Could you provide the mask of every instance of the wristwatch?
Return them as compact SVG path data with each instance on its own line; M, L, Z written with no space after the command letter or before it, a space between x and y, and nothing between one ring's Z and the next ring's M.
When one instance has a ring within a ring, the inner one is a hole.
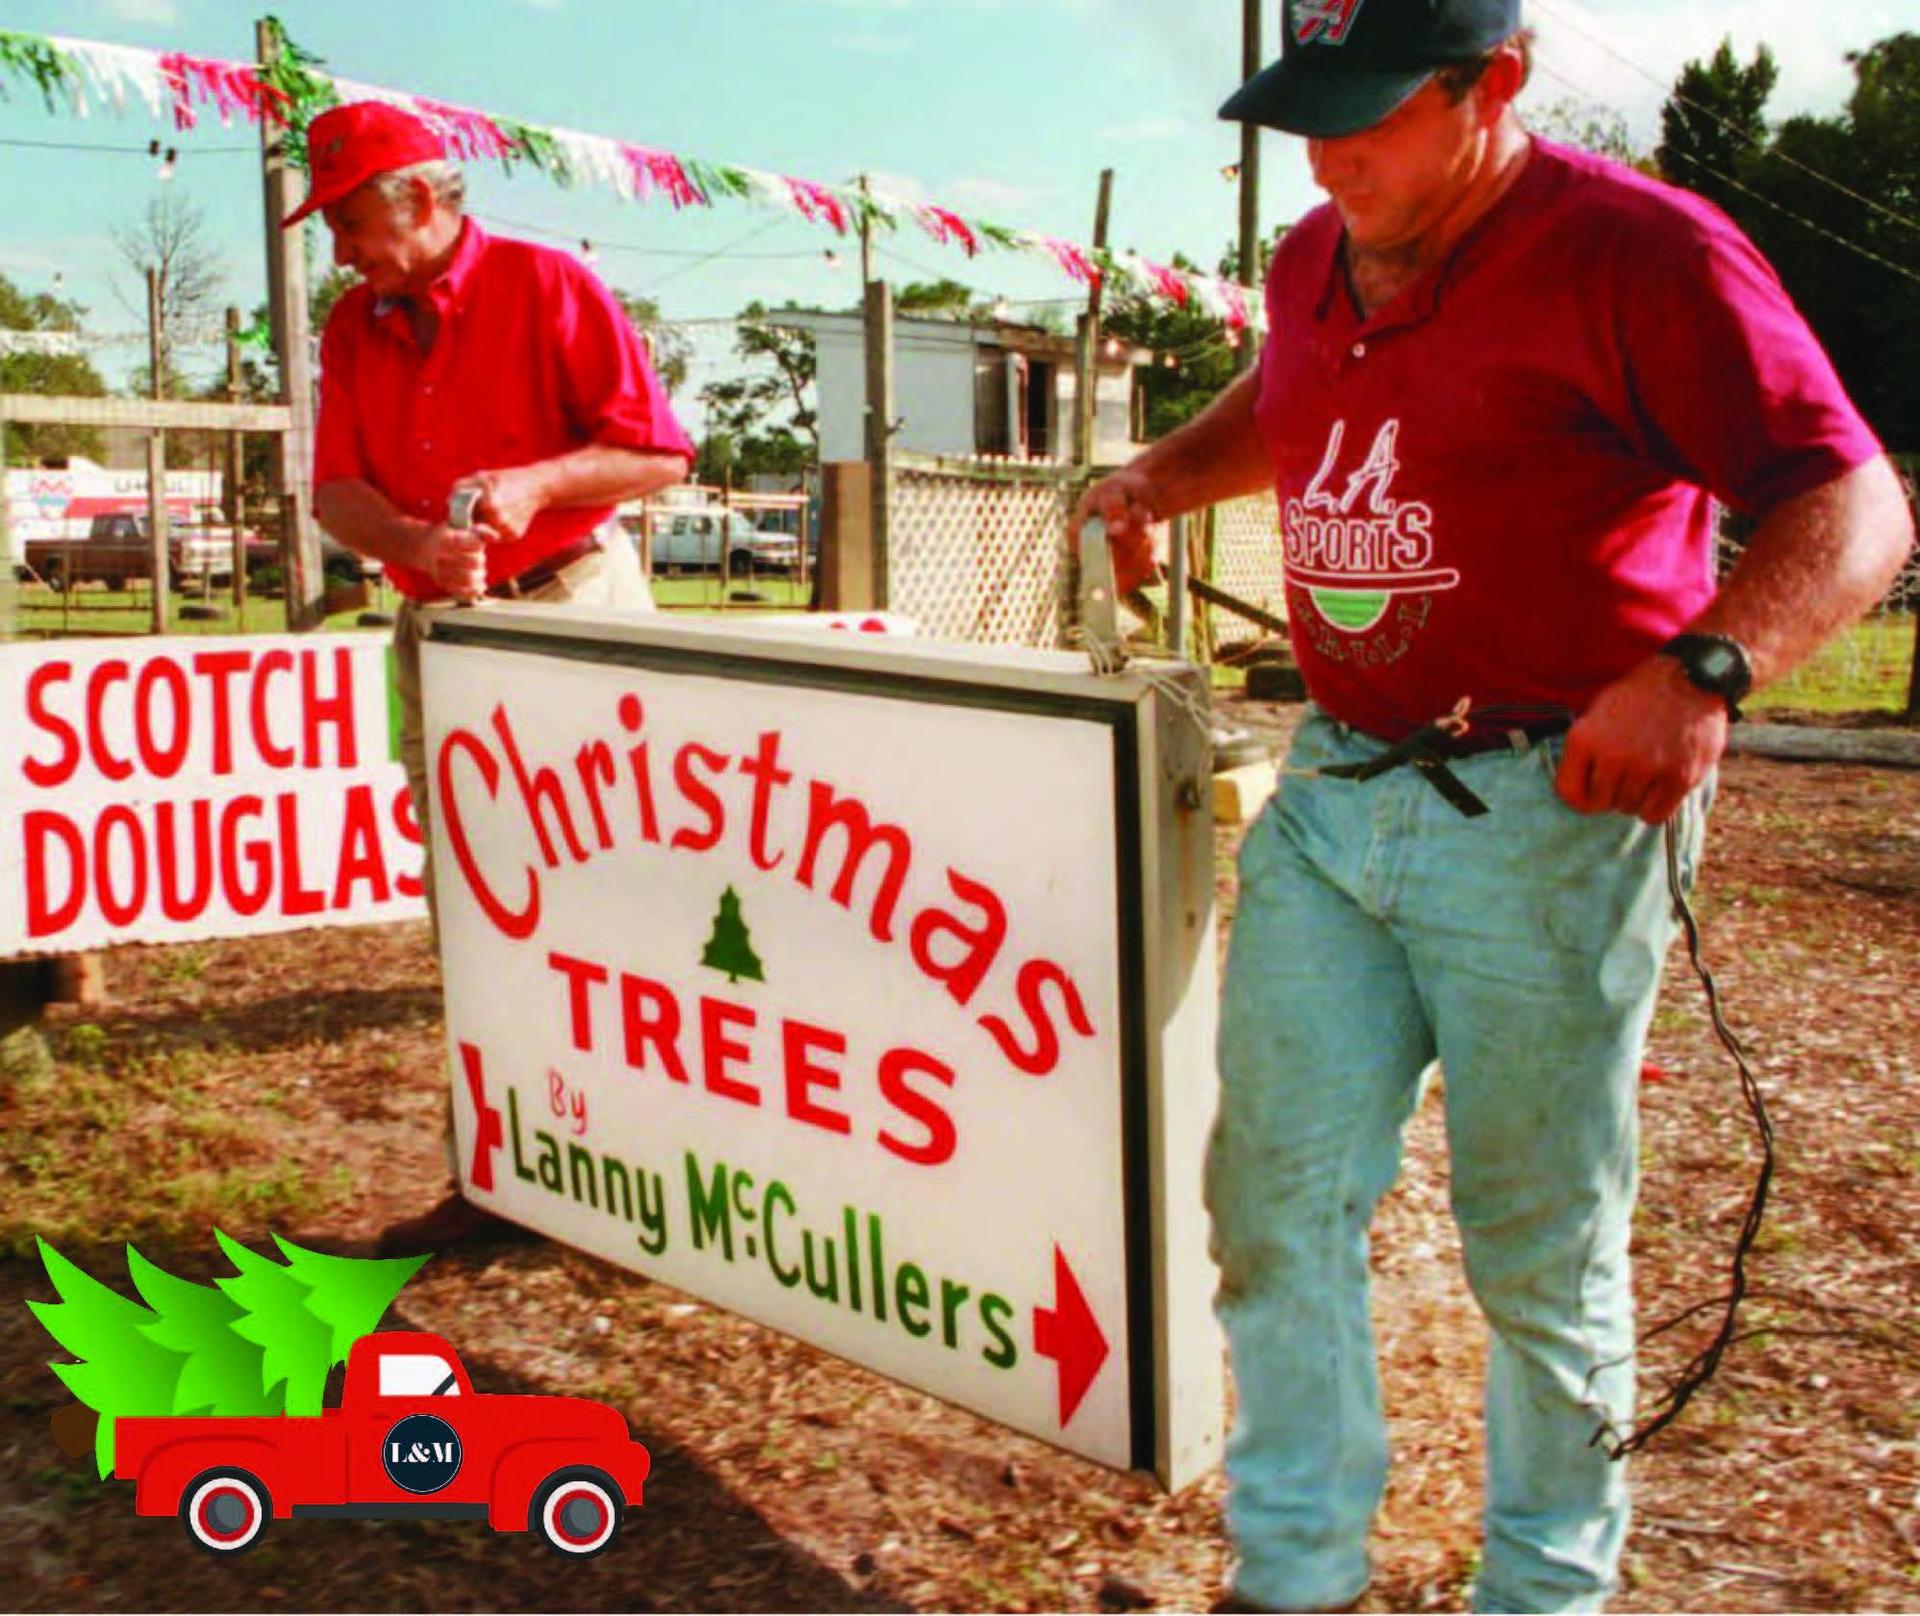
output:
M1738 704L1751 691L1752 672L1744 646L1731 637L1715 634L1681 633L1660 647L1660 654L1672 657L1679 662L1688 680L1696 687L1723 700L1730 720L1739 721L1742 716Z

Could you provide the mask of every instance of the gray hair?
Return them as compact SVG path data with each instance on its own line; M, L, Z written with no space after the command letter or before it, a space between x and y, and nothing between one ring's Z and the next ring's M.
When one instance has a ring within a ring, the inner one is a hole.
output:
M388 206L397 207L410 196L410 181L422 177L430 183L435 200L457 214L463 211L466 189L465 174L457 164L445 159L431 159L375 175L369 182Z

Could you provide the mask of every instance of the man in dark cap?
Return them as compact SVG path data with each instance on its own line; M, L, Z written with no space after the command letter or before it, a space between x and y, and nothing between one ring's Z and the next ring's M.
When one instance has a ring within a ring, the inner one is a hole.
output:
M1147 524L1269 486L1279 493L1292 641L1311 696L1280 792L1245 837L1219 1047L1222 1092L1206 1186L1239 1399L1227 1516L1239 1557L1229 1607L1327 1610L1356 1601L1368 1580L1367 1534L1388 1472L1369 1313L1367 1232L1431 1062L1443 1067L1452 1197L1470 1285L1488 1320L1486 1541L1474 1597L1478 1610L1596 1610L1612 1588L1628 1518L1624 1473L1594 1434L1631 1423L1633 1330L1628 1251L1637 1162L1636 1080L1673 917L1663 836L1690 883L1726 729L1749 689L1778 677L1880 598L1913 543L1899 482L1770 269L1724 216L1691 195L1529 136L1512 108L1530 65L1516 0L1287 0L1282 58L1238 91L1222 114L1300 135L1327 201L1283 237L1266 286L1270 333L1260 364L1194 421L1091 490L1078 513L1106 520L1123 588L1150 570ZM1715 589L1714 499L1758 519L1742 560ZM1443 769L1366 767L1424 730Z
M309 126L310 195L286 224L320 213L333 235L335 262L357 272L361 282L337 301L323 335L314 475L316 515L349 548L379 560L404 598L395 629L401 756L422 833L429 823L419 653L431 606L488 597L650 610L652 602L631 542L612 520L616 506L683 479L693 451L633 329L611 294L587 268L565 252L488 235L464 215L464 179L435 131L405 109L372 100L329 109ZM494 1220L454 1192L427 1214L386 1231L382 1249L394 1255L432 1251ZM453 495L470 490L470 523L450 520Z

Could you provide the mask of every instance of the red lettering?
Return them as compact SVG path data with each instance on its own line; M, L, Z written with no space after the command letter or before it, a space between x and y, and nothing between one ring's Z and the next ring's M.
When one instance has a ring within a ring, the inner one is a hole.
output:
M567 977L571 1034L574 1047L581 1052L590 1052L593 1047L590 989L593 985L604 985L610 978L606 967L552 950L548 956L549 966Z
M706 1087L710 1092L749 1106L757 1106L762 1102L759 1090L729 1073L728 1067L750 1057L749 1045L729 1036L729 1026L751 1030L757 1019L753 1009L704 996L701 1000L701 1019L703 1074Z
M196 652L192 664L194 672L206 678L211 705L212 743L212 770L217 775L229 774L233 768L232 745L233 719L230 698L230 686L233 676L246 670L252 663L252 653L244 649Z
M219 835L221 885L228 904L238 915L251 916L265 907L273 888L271 844L263 838L255 838L242 846L239 840L239 827L243 818L256 818L264 815L265 803L258 795L244 794L230 799L222 810ZM242 878L242 859L251 864L255 880L251 886L243 885Z
M268 720L270 682L276 674L292 672L294 665L293 654L282 646L267 651L261 656L254 675L249 706L251 733L256 752L271 768L284 769L293 767L296 760L295 748L278 746L270 734Z
M49 810L30 810L22 816L25 863L24 879L28 936L37 938L65 930L79 917L86 891L86 850L83 836L68 816ZM58 904L50 901L52 886L47 858L50 841L63 847L67 862L67 887L65 897Z
M347 791L331 907L339 912L351 909L355 884L366 882L371 903L385 903L390 895L391 887L379 831L377 810L371 785L358 782Z
M894 1155L915 1165L934 1166L948 1161L956 1151L957 1135L952 1119L938 1101L917 1091L909 1082L909 1076L922 1073L951 1089L956 1077L951 1068L932 1056L911 1048L890 1049L879 1064L878 1081L882 1096L907 1118L923 1127L926 1137L917 1144L893 1135L883 1128L877 1136L880 1145Z
M127 681L130 676L129 664L124 659L112 658L98 664L89 679L86 704L87 743L102 775L109 780L119 781L132 777L133 765L109 751L101 719L107 687L114 683Z
M815 1050L843 1056L848 1045L844 1036L836 1032L787 1019L783 1025L784 1072L788 1114L797 1120L844 1136L852 1130L849 1116L815 1103L810 1094L815 1088L838 1091L842 1075L838 1070L818 1064L811 1058Z
M1007 1021L996 1015L981 1016L980 1025L994 1038L1006 1059L1018 1069L1036 1077L1049 1074L1058 1063L1061 1043L1042 997L1042 990L1050 984L1059 990L1068 1022L1079 1035L1092 1038L1094 1031L1080 995L1070 976L1059 965L1047 960L1033 960L1022 967L1016 981L1016 994L1021 1012L1027 1019L1032 1036L1031 1048L1021 1045Z
M494 731L515 778L528 818L534 829L544 861L549 869L558 868L559 861L546 822L546 814L549 810L556 815L570 854L575 863L585 863L590 855L577 837L558 775L550 766L543 766L530 775L520 755L504 705L497 705L491 717Z
M795 879L812 890L817 858L828 831L838 828L846 833L846 852L830 894L834 902L850 910L857 873L874 846L884 847L888 859L885 874L880 878L869 917L869 931L878 941L892 940L891 922L911 861L911 841L906 831L892 824L875 824L863 804L852 798L837 799L831 786L817 781L811 784L806 839Z
M991 889L950 869L945 873L956 898L979 907L983 919L975 926L969 926L960 919L930 906L915 921L910 934L910 952L914 962L925 975L942 985L956 1002L964 1007L971 1001L997 957L1007 934L1007 913L1004 905ZM955 939L964 950L953 964L943 965L935 958L932 944L941 935Z
M112 926L127 926L138 918L145 906L148 882L146 841L142 826L132 808L118 802L103 809L96 823L94 837L94 865L95 885L102 917ZM129 857L125 860L115 860L112 845L115 829L124 827ZM129 866L128 888L124 897L116 889L116 865Z
M212 810L210 801L200 798L190 804L192 840L193 886L190 894L182 897L178 872L182 860L175 823L177 811L175 803L163 802L156 805L155 849L161 912L171 921L183 922L195 919L206 909L215 875L212 851Z
M784 857L783 853L768 854L766 843L772 796L775 789L790 782L793 777L791 772L777 767L781 737L779 731L766 731L759 736L756 754L752 759L742 758L737 765L740 772L754 780L754 788L751 821L750 854L756 866L765 872L775 869Z
M628 749L627 757L633 780L641 834L644 840L657 844L660 838L652 789L648 743L641 742ZM623 727L630 733L637 734L644 724L644 707L637 695L629 693L622 696L618 705L618 716Z
M334 692L323 696L318 689L319 654L311 650L303 651L300 660L305 768L313 769L323 766L321 732L328 725L337 732L336 763L343 769L357 766L357 740L355 726L352 653L346 646L334 648Z
M422 847L424 839L414 807L410 789L403 784L395 793L392 803L392 816L395 827L402 839L416 848ZM401 895L409 898L420 897L424 892L424 884L420 870L417 866L415 871L398 871L394 879L395 889Z
M622 972L620 987L626 1063L641 1072L647 1069L646 1046L651 1043L658 1053L664 1070L670 1079L685 1086L690 1078L676 1046L681 1023L678 1003L671 991L662 984ZM643 999L650 1003L651 1014L642 1006Z
M707 783L696 777L692 764L697 760L716 776L725 771L730 755L688 742L676 755L674 765L675 781L687 803L705 818L708 827L703 831L695 831L690 824L675 832L671 840L672 846L693 851L706 851L718 844L724 831L724 810L720 799Z
M616 780L616 769L611 748L605 741L595 741L581 748L575 759L576 767L594 822L595 832L602 850L612 850L614 842L601 794L602 785L611 786Z
M497 800L500 768L478 736L457 728L445 737L437 762L437 801L440 806L449 845L469 888L484 914L506 937L524 940L537 928L540 910L540 892L537 873L531 865L525 867L528 895L525 904L518 912L505 907L483 876L467 836L459 796L453 777L453 762L456 751L464 752L474 760L489 797Z
M325 893L319 888L304 886L302 880L297 795L290 793L280 793L277 799L277 813L282 880L281 887L281 913L286 916L304 916L325 912Z
M150 658L141 669L135 688L135 739L142 767L158 779L169 779L178 772L184 761L191 741L190 697L185 673L171 657L160 655ZM154 690L158 684L165 684L172 704L172 733L167 747L161 748L155 739Z
M47 686L69 680L73 670L70 661L59 657L37 665L28 676L25 693L28 718L39 728L54 738L60 749L53 762L43 762L31 757L25 759L22 766L26 779L33 785L44 788L58 786L73 777L82 755L78 732L63 718L50 711L45 704Z

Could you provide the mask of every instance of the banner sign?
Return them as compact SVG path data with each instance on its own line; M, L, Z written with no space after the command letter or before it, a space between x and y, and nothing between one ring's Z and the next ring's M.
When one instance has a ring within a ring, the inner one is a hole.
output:
M458 1142L467 1193L490 1209L1078 1453L1179 1484L1214 1462L1221 1418L1220 1343L1212 1320L1198 1169L1212 1104L1213 935L1204 733L1140 677L1097 680L1071 655L933 646L867 634L813 636L498 607L442 616L423 649L436 875Z
M368 633L54 641L0 645L0 957L422 917L421 842L392 740L386 639Z

